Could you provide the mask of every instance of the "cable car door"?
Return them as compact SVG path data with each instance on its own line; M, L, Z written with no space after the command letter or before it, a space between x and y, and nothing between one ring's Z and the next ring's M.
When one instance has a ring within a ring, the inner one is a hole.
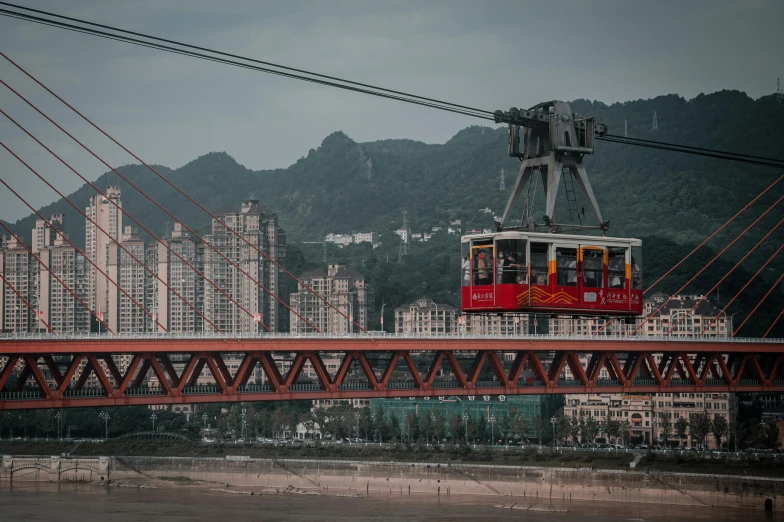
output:
M578 264L579 268L578 281L580 300L580 304L586 309L605 309L607 304L605 290L607 283L607 275L608 253L605 248L596 246L581 246L578 251Z
M495 285L494 285L496 269L495 264L495 249L492 243L481 245L472 245L470 253L471 271L471 280L470 303L470 308L492 308L495 304Z

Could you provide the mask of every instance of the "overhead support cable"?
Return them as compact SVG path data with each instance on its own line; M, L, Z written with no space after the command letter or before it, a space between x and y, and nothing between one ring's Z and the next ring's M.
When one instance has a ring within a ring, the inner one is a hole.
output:
M154 271L127 249L124 245L105 230L67 197L39 173L28 166L28 169L87 220L105 235L136 262L140 266L162 284L185 304L206 321L218 332L222 333L224 332L192 304L187 301L179 292L175 290ZM82 176L59 156L41 142L0 108L0 112L26 133L35 141L88 184L93 185ZM97 192L108 201L110 201L121 211L120 207L114 201L101 191ZM153 236L158 242L169 248L169 251L175 252L165 243L154 235ZM27 166L15 153L11 152L18 160ZM150 232L145 226L145 231ZM130 218L135 222L135 218ZM125 211L124 214L129 216ZM1 79L0 83L4 83Z
M648 148L665 151L678 152L700 156L727 160L762 166L784 169L784 162L779 162L779 160L754 160L738 156L732 153L716 153L693 150L677 145L657 145L631 141L627 138L617 138L603 137L597 135L596 139L604 142L638 146L639 147Z
M61 284L64 289L76 300L81 304L90 315L96 319L99 323L105 327L107 331L113 335L116 335L104 320L99 317L97 313L93 310L55 273L50 271L49 273L54 277L57 282ZM46 269L46 267L42 260L15 234L13 232L1 219L0 222L0 226L18 242L38 263L42 268ZM83 253L80 254L84 257Z
M772 330L784 313L784 306L782 309L766 331L762 337L763 338L767 338L768 335ZM777 283L781 281L782 278L784 278L784 273L780 277L778 282Z
M69 239L65 234L60 236L103 276L137 307L155 323L162 328L164 332L168 332L168 329L157 321L157 318L124 289L118 282L113 279ZM55 229L52 223L48 220L19 194L13 189L0 177L0 183L4 186L29 208L34 213L50 228ZM0 146L4 148L32 172L33 169L10 149L5 143L0 142Z
M725 151L701 147L697 147L652 140L609 134L605 134L604 136L611 139L617 139L629 144L637 143L658 145L696 151L728 156L735 156L741 158L745 158L784 165L784 159L772 158L746 154Z
M4 58L97 130L138 161L159 178L186 198L239 239L285 273L309 292L356 326L362 333L368 333L364 328L311 288L264 252L210 211L119 142L100 127L55 93L36 78L6 55L0 52ZM129 180L113 167L103 160L34 105L17 92L11 90L18 96L72 139L133 187L173 219L178 220L171 213ZM208 242L204 243L254 282L296 316L315 331L321 333L319 329L292 308L275 294L229 259ZM196 237L204 241L204 239L184 223L181 224Z
M755 273L746 283L712 320L708 325L703 327L700 336L704 335L706 331L711 327L726 310L743 292L751 283L776 257L784 247L783 243L773 254ZM733 332L732 337L735 337L736 334L754 314L770 293L778 284L784 276L784 272L778 280L752 310L737 329Z
M730 242L683 285L671 296L666 300L655 310L650 314L632 331L631 335L635 335L639 330L645 324L656 314L660 311L694 281L698 277L706 270L722 255L748 232L753 227L783 200L784 196L782 196L770 206L756 219Z
M42 317L38 317L38 312L29 302L14 286L11 282L6 279L0 270L0 278L4 284L8 286L13 292L29 309L32 313L36 321L40 321L44 324L47 329L51 334L55 334L55 333L47 321L45 321Z

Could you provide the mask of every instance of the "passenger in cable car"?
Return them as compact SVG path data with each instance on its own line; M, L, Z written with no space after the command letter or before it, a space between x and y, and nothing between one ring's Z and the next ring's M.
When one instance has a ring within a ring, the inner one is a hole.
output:
M503 277L505 268L504 266L505 262L505 255L503 251L499 251L498 256L496 263L496 283L501 285L504 281Z
M487 256L484 250L480 250L477 257L477 285L491 285L491 280L490 276L492 269L492 257Z
M624 273L624 260L620 257L610 257L608 265L608 271L610 275L609 280L609 287L617 289L624 287L624 282L622 276Z
M467 257L463 258L462 266L464 285L468 285L470 280L470 265L469 261Z
M523 283L526 281L521 278L521 270L523 266L517 263L516 257L511 253L507 253L506 257L503 261L503 275L502 284L508 284Z

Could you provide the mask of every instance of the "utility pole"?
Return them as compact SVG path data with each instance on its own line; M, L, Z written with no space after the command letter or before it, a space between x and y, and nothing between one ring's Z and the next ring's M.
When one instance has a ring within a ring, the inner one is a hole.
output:
M407 210L403 210L403 221L401 241L400 246L398 263L402 263L402 257L409 255L409 240L410 232L408 228L407 219Z
M657 113L658 112L654 111L653 118L652 127L652 131L656 131L658 130L658 126Z
M500 172L500 179L499 190L503 192L505 191L505 172L503 167Z

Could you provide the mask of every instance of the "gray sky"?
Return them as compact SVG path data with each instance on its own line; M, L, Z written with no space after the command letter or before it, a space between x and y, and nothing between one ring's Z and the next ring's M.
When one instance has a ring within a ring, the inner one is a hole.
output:
M739 89L756 98L775 91L776 76L782 76L784 2L777 0L537 1L381 1L135 0L17 0L25 5L306 69L492 110L514 106L529 106L544 100L587 98L609 103L676 93L688 98L723 89ZM444 142L458 130L480 120L309 84L6 18L0 16L0 48L148 162L177 167L209 151L226 151L250 169L287 167L337 129L359 142L402 137L434 143ZM133 163L132 159L85 125L2 59L0 76L115 165ZM0 85L0 106L92 180L107 170ZM82 183L0 115L0 139L67 193ZM3 149L0 153L0 176L38 207L58 198ZM30 211L0 185L0 219L16 220Z

